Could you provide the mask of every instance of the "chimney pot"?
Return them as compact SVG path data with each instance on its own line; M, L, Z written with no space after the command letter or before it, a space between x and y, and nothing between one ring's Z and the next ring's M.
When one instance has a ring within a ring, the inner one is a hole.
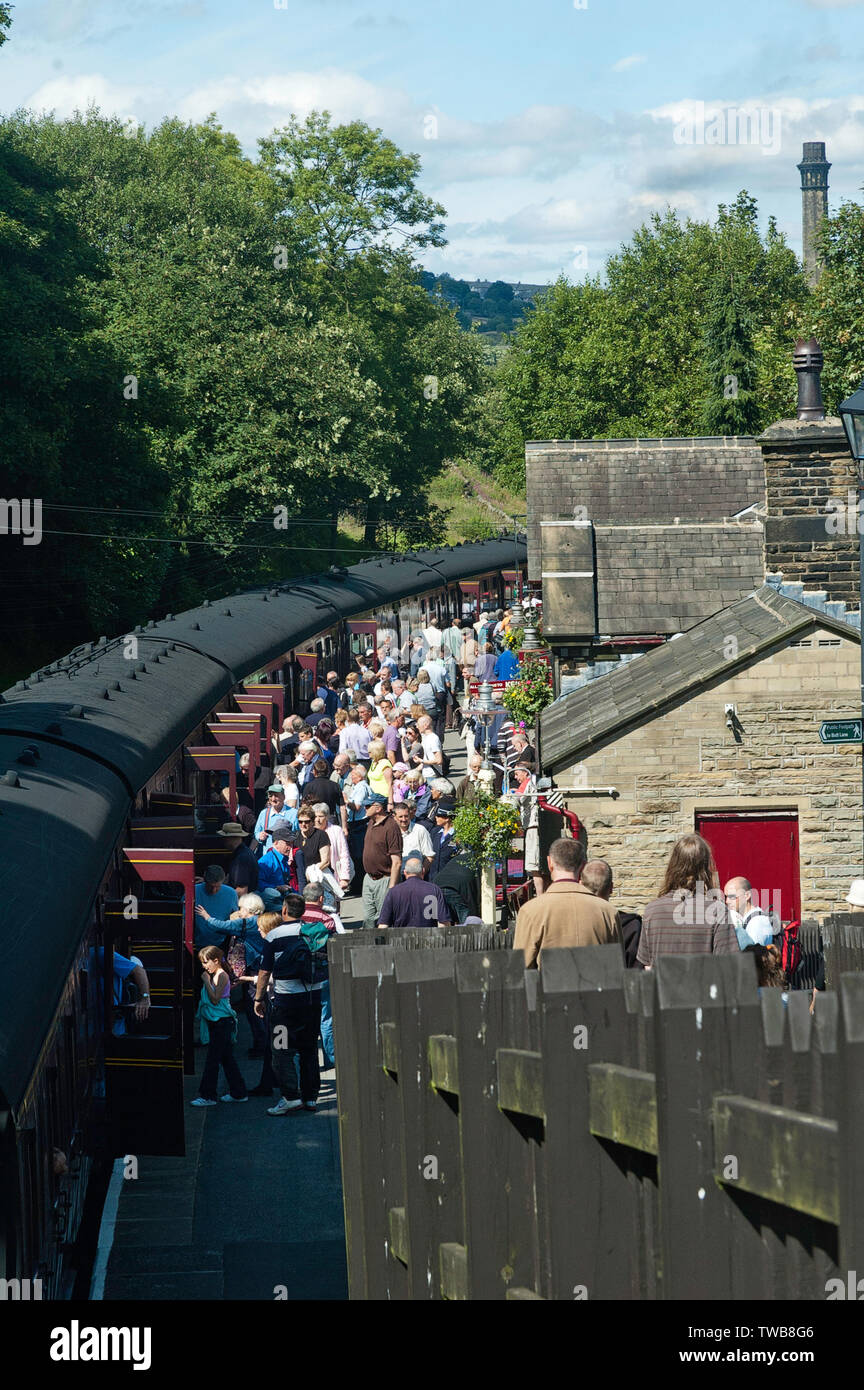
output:
M793 361L798 380L797 420L820 421L825 419L825 412L821 390L821 375L824 359L820 345L815 338L796 340L793 356Z

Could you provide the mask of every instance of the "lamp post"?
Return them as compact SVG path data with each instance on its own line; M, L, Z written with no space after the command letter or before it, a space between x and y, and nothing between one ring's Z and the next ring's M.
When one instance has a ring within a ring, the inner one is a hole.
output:
M861 689L860 712L862 720L862 733L864 733L864 530L862 526L862 510L864 506L864 379L858 389L840 405L839 412L852 456L856 463L858 496L857 519L856 523L859 536L859 600L861 643ZM864 742L862 742L862 818L864 818ZM864 833L864 821L862 821L862 833Z
M484 770L491 770L490 757L490 726L496 709L492 695L491 684L487 681L483 681L479 687L474 712L484 728Z

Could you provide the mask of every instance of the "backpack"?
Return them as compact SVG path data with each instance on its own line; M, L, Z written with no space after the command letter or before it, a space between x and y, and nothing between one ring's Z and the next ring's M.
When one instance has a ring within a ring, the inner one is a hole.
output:
M329 965L327 955L327 943L330 935L325 924L320 922L301 923L299 934L292 943L286 962L292 977L298 979L309 989L329 979Z
M783 927L779 933L773 937L773 943L780 953L782 967L791 987L794 975L800 965L802 957L801 947L798 937L800 922L794 921Z

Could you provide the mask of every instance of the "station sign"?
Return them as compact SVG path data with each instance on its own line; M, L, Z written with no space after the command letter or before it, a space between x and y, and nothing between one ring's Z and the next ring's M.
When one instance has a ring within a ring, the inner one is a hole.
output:
M862 743L862 719L857 719L824 721L821 725L819 731L820 740L825 744Z

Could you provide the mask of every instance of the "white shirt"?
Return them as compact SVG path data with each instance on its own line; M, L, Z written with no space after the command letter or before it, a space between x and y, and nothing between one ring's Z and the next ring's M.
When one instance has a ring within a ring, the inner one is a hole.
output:
M443 635L440 629L434 626L431 626L423 630L423 636L430 648L440 648L442 641Z
M434 859L434 850L428 830L414 821L407 832L403 832L403 858L411 852L419 853L425 858Z
M428 731L422 735L421 742L425 759L430 762L434 759L435 755L441 752L442 746L439 738L434 732Z
M758 945L768 945L772 942L774 931L771 921L761 908L755 906L750 909L741 922L744 929L753 941Z

